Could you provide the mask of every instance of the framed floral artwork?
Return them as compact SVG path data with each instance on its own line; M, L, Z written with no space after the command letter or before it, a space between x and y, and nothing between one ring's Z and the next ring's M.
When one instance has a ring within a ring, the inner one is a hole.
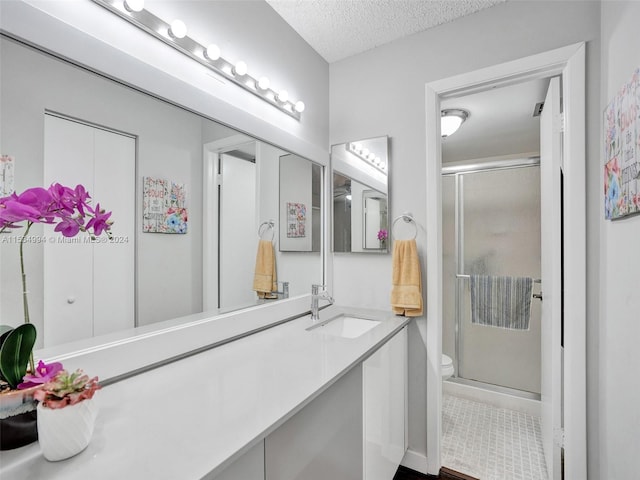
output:
M606 219L614 219L633 214L640 213L640 66L634 72L629 81L622 86L618 93L605 109L604 114L604 177L604 213Z
M306 236L306 205L302 203L291 203L287 202L287 238L298 238Z
M15 162L14 157L7 155L0 155L0 197L5 197L11 195L14 191L14 176Z
M186 205L186 190L184 185L172 182L168 180L149 177L143 177L143 233L187 234L188 217Z

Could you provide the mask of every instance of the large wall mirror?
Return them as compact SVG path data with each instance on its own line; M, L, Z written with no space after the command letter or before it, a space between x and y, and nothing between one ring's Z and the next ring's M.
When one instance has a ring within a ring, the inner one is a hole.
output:
M381 136L332 146L331 150L333 210L333 238L332 247L334 252L387 253L389 249L389 222L388 179L389 169L388 136Z
M1 154L12 157L15 168L12 180L17 192L57 182L71 186L83 183L100 206L112 211L114 243L87 244L58 242L59 235L42 225L35 225L30 234L40 240L24 243L31 318L39 332L37 348L48 347L137 327L146 327L200 313L212 315L310 293L312 284L323 283L323 261L321 253L321 198L324 168L305 158L189 111L2 36L1 40ZM12 238L18 231L0 234L0 319L3 324L17 325L23 320L18 247ZM266 298L260 298L253 285L259 239L272 240L277 288ZM309 207L306 216L299 217L295 240L306 239L305 248L287 248L278 232L287 227L282 201Z

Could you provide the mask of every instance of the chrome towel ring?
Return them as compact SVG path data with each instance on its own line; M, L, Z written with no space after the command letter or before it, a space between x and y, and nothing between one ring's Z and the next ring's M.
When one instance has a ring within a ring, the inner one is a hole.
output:
M418 229L417 224L411 213L407 212L405 212L394 219L392 223L392 232L394 235L394 237L396 237L394 229L396 224L400 219L404 220L404 222L413 224L415 231L414 236L410 239L416 239L418 234Z
M266 233L270 228L271 230L271 239L272 243L275 237L275 222L274 220L270 220L261 223L258 229L258 238L261 239L265 232Z

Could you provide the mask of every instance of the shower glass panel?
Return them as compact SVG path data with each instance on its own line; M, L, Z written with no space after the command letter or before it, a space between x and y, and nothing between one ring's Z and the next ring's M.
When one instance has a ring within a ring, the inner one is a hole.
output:
M454 352L457 362L459 377L495 385L536 393L540 393L540 301L532 299L529 326L527 331L472 324L471 320L470 281L465 275L476 274L484 275L540 278L540 185L539 166L522 167L460 173L455 175L454 211L455 237L454 242L454 262L457 273L451 283L455 291L455 302L448 300L456 311ZM451 216L451 206L445 201L443 215ZM540 283L534 283L533 292L540 291ZM450 272L452 267L444 266L445 273ZM445 265L449 260L443 259Z

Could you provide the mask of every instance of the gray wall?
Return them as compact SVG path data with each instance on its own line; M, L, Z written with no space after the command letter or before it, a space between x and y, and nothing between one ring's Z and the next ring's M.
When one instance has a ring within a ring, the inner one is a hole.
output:
M330 68L330 144L385 134L391 137L390 163L391 167L391 220L404 211L411 211L420 225L426 225L425 106L424 99L425 83L582 41L587 41L587 179L589 192L600 192L599 141L599 57L600 3L593 1L510 1L333 64ZM340 303L389 308L391 261L387 256L334 256L335 299ZM426 393L426 354L420 324L427 320L421 318L411 323L409 331L409 448L419 454L426 455L425 403ZM589 299L587 325L590 357L597 354L594 349L598 327L598 263L589 262L587 295ZM592 439L598 436L598 412L593 387L595 373L591 367L588 371L590 391L588 400L590 468L593 473L598 471L598 456ZM597 260L599 252L598 230L599 196L594 194L588 198L588 256ZM419 252L423 262L423 274L429 266L424 264L426 235L423 230L418 237Z
M600 381L589 386L589 401L598 404L597 414L590 410L590 424L598 421L599 429L591 427L590 444L599 443L599 449L590 453L600 461L600 476L590 474L590 478L624 479L637 478L640 470L640 457L638 453L640 422L640 384L638 380L640 324L640 251L638 247L640 236L640 219L638 215L613 222L604 220L603 202L599 202L592 218L599 220L601 276L600 293L600 321L594 333L599 341L590 341L589 372L591 379L597 373ZM602 112L623 85L629 81L634 70L640 66L640 2L603 1L602 6L602 76L601 95L598 112ZM598 155L591 165L601 171L603 164L602 156ZM598 177L599 183L596 191L601 192L602 179Z

